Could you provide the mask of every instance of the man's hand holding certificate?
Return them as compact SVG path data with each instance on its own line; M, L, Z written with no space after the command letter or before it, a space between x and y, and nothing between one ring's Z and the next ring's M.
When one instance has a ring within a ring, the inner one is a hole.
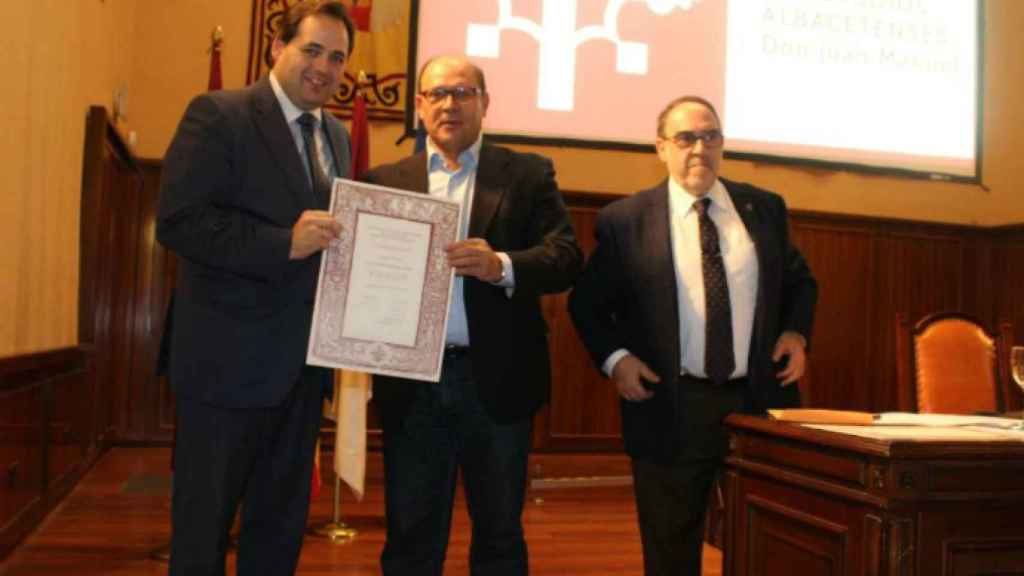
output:
M307 360L311 364L435 382L439 379L454 266L449 264L445 249L457 239L461 205L450 200L336 178L333 188L330 213L346 231L323 252ZM466 258L473 266L486 266L486 261L467 252Z

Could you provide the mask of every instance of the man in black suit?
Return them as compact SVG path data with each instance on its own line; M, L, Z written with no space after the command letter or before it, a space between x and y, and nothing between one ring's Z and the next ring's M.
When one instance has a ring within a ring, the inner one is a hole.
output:
M172 515L171 574L223 574L228 532L240 500L244 501L237 566L238 574L294 574L308 513L314 447L324 394L331 381L330 371L305 365L320 253L340 232L340 225L327 213L330 177L349 175L349 138L340 123L320 107L338 90L353 40L353 26L340 2L323 0L294 5L285 15L272 46L273 65L270 76L245 89L204 94L191 101L164 160L157 228L158 240L179 256L169 371L178 404Z
M802 256L789 241L786 206L780 196L748 185L717 178L724 144L720 121L712 105L701 97L687 96L672 101L658 117L657 151L670 177L657 186L611 204L599 213L595 233L598 244L570 298L570 314L594 362L612 378L620 396L624 439L632 464L646 575L701 575L702 532L708 494L727 448L723 417L734 411L762 411L767 407L799 405L799 391L793 383L803 374L818 288Z
M548 159L481 143L481 124L489 103L482 71L461 57L439 57L428 62L419 74L416 110L428 134L427 150L367 174L370 182L459 200L464 206L459 240L447 247L448 259L456 274L440 383L435 384L376 377L375 396L382 420L386 487L387 539L380 561L384 575L441 576L446 552L457 473L460 468L473 527L469 564L474 575L525 575L529 567L521 520L524 500L532 416L549 397L550 369L545 327L539 296L568 289L581 267L581 255Z

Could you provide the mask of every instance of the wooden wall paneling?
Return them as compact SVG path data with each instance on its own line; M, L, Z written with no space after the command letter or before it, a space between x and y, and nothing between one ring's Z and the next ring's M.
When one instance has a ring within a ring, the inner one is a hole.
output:
M84 385L87 353L80 349L69 348L52 351L0 359L0 560L31 531L81 477L98 452L89 452L86 439L77 435L79 431L89 432L88 411L80 408L87 405L87 389ZM58 402L74 405L72 411L55 407Z
M109 121L104 107L91 107L87 121L81 200L79 338L80 344L93 350L92 369L86 380L90 391L92 420L90 438L98 447L108 443L116 416L114 407L122 397L114 383L125 373L130 354L123 349L131 344L131 335L125 324L134 294L132 284L124 279L123 268L135 266L134 254L128 254L123 248L124 230L133 226L135 212L124 207L124 190L139 190L141 178L133 157Z
M91 331L82 334L82 341L93 345L97 351L94 385L96 392L95 420L102 433L114 431L119 442L167 442L173 434L173 403L164 379L155 377L155 368L166 308L173 286L174 258L155 241L155 218L159 188L160 161L139 163L132 157L107 121L105 111L99 107L90 118L90 135L86 140L95 144L95 133L106 127L102 135L102 154L86 151L90 163L83 176L83 221L91 230L83 230L83 278L88 277L83 295L84 309L93 311L87 322Z
M534 448L554 450L620 450L622 446L619 401L615 388L596 368L577 335L567 310L568 292L545 297L543 305L550 331L549 339L552 361L552 389L550 405L535 420ZM590 204L594 199L582 198L574 193L568 193L570 214L577 237L586 257L592 252L595 245L593 233L598 207ZM607 202L609 198L599 198L598 202Z
M876 283L872 288L874 296L874 308L867 313L871 321L869 332L872 350L868 365L871 378L865 382L870 394L869 403L865 408L871 411L893 410L898 406L896 379L896 318L899 313L905 313L912 324L925 315L942 310L964 310L964 277L965 241L956 231L933 231L924 232L881 232L874 244L877 272Z
M76 366L68 372L57 375L46 383L47 428L46 443L47 478L46 485L48 508L52 507L72 489L77 481L84 475L93 459L100 455L100 451L90 451L88 413L80 408L90 404L89 389L86 385L87 369L83 366Z
M993 243L992 258L993 282L988 288L993 294L993 315L998 323L1009 322L1010 326L1005 338L1007 352L1014 345L1024 345L1024 226L1010 226L997 230L996 239ZM1012 379L1008 381L1009 393L1007 404L1009 409L1021 409L1024 404L1024 393Z
M967 229L960 232L964 241L962 291L962 306L964 311L971 310L973 315L992 333L997 332L998 324L1004 320L996 316L995 303L996 296L994 289L996 278L993 266L996 241L996 234L991 231L975 229Z
M41 519L43 506L44 451L42 442L43 408L41 382L25 386L0 389L0 474L0 560Z
M992 282L987 287L993 294L993 313L996 321L1010 321L1013 325L1015 343L1024 344L1024 226L1015 226L997 229L992 251Z
M175 418L173 396L166 375L155 375L155 365L160 353L168 310L175 284L177 259L173 253L167 250L155 240L155 218L159 196L160 172L161 164L156 161L145 161L143 167L146 183L147 197L152 203L152 208L147 219L147 238L150 243L153 265L151 276L151 328L146 332L150 340L146 355L147 368L151 369L152 383L146 386L151 395L147 401L152 413L150 417L153 426L146 431L149 438L165 441L170 441L173 436Z
M112 290L112 301L110 325L111 333L110 414L112 427L118 439L131 439L137 426L132 400L136 390L131 379L131 371L136 342L134 338L134 317L137 300L140 295L136 293L136 273L141 257L137 247L140 179L137 174L126 174L118 170L116 174L116 186L114 190L112 210L116 212L113 229L112 250L109 254L113 261L111 272Z
M99 383L107 381L109 346L108 316L109 312L109 283L102 280L109 277L110 260L102 256L108 253L110 222L107 191L111 189L110 176L106 168L109 149L106 143L108 119L104 107L95 106L89 109L84 147L80 226L79 343L93 350L92 368L86 382L93 400L84 408L89 414L91 448L96 448L107 425L100 410L104 389Z
M870 319L866 312L871 308L875 255L872 249L873 235L870 230L820 218L795 218L792 223L794 244L800 248L819 284L819 298L807 373L800 383L804 406L856 409L868 409L870 402L864 384L871 379L868 363L871 341L869 337Z
M618 449L622 447L619 400L614 386L596 369L578 337L567 312L567 294L548 297L548 302L559 311L548 323L551 328L550 339L552 358L552 394L547 416L547 441L542 447L554 449L570 449L585 450Z
M96 337L98 301L97 303L99 253L97 249L100 235L99 216L101 212L102 191L105 189L103 167L104 141L107 121L105 108L92 106L89 111L86 122L83 164L82 192L80 204L80 226L79 249L80 253L79 306L79 343L95 343Z
M114 159L106 155L103 159L104 172L103 187L100 191L98 222L99 227L96 247L96 293L95 338L91 343L96 349L94 380L94 434L102 445L109 444L112 427L112 412L110 404L114 399L114 390L111 383L114 377L114 351L115 285L114 278L116 261L112 256L115 252L117 230L111 207L117 204L115 195L118 183Z
M159 189L159 166L151 162L142 163L142 184L137 194L136 227L126 236L126 242L134 245L136 266L134 272L134 298L130 325L132 334L130 371L124 392L127 403L125 407L128 424L122 432L125 440L139 441L170 440L171 431L161 424L161 404L158 400L166 383L165 378L156 377L156 367L164 325L165 314L173 284L172 255L155 241L155 220Z

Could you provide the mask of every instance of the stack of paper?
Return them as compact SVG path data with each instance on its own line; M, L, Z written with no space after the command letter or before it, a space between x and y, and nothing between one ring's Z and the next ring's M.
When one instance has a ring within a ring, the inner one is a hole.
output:
M875 414L865 412L819 409L788 409L784 410L769 410L769 415L775 420L801 424L812 428L881 439L979 440L991 440L996 439L1024 441L1024 430L1020 419L991 416L890 412Z

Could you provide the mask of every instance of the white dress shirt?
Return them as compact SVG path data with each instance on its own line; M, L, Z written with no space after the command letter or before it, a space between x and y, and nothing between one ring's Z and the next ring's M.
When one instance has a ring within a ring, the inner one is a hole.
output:
M706 377L704 366L706 315L698 215L694 207L697 197L688 192L671 177L668 186L672 254L676 281L680 331L681 373L699 377ZM712 201L707 213L716 226L729 289L735 363L731 379L747 375L749 352L757 294L759 267L756 250L748 232L723 184L717 180L706 194ZM629 352L623 348L610 355L603 364L604 371L610 376L616 363Z
M467 239L482 137L478 137L475 143L461 153L458 158L459 169L455 170L448 168L443 155L429 137L426 146L429 195L457 200L462 206L462 218L459 225L458 240ZM452 292L452 298L447 326L446 343L450 345L469 346L468 325L464 299L464 277L456 275ZM510 298L514 288L514 273L510 258L503 252L497 252L503 267L503 278L495 284L506 288L506 293Z

